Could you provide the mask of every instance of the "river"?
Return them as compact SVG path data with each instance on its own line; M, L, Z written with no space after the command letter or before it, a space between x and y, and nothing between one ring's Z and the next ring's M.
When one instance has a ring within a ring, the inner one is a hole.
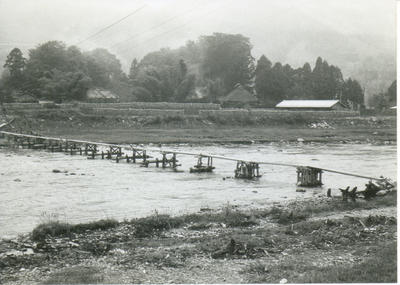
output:
M196 163L196 158L191 156L178 155L181 172L174 172L169 169L154 168L154 164L148 168L141 167L137 164L128 164L123 161L118 164L112 161L98 159L90 160L83 156L24 149L0 149L0 237L10 237L31 231L38 223L51 219L57 219L71 223L90 221L106 218L127 219L149 215L156 211L160 213L178 214L196 212L205 207L216 208L229 204L250 207L262 207L273 202L325 194L327 188L332 188L335 195L339 195L338 187L357 186L362 190L367 180L353 177L330 173L323 173L323 187L306 189L306 192L296 192L296 169L291 167L261 165L261 179L249 181L232 178L236 162L214 159L215 173L192 174L187 170ZM230 145L168 145L165 149L221 155L250 160L275 162L315 166L377 177L381 175L396 179L396 145L342 144L276 144ZM60 173L53 173L54 169L60 170Z

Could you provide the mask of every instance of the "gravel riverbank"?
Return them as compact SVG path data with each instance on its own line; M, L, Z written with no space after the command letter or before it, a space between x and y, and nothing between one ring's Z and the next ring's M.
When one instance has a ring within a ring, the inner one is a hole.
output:
M174 217L156 214L150 217L120 222L109 220L77 225L70 225L55 221L40 226L31 234L0 242L0 280L1 284L114 283L243 283L312 282L396 282L396 191L369 201L359 199L355 202L344 202L340 197L308 199L275 203L262 209L244 210L234 205L228 205L219 210L202 209L200 213Z

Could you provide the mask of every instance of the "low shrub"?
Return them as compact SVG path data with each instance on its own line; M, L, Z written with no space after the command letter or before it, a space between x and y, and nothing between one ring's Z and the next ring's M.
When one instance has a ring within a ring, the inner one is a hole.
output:
M147 217L135 219L134 218L131 222L135 227L136 232L135 233L136 236L141 238L148 237L161 232L167 230L181 226L183 224L184 220L181 218L172 217L168 215L161 215L156 212L154 215Z
M73 233L82 233L86 231L103 230L114 228L120 223L113 219L104 219L98 221L86 223L77 224L73 225L66 223L58 221L51 221L44 223L39 224L32 232L31 235L32 240L37 241L41 241L45 240L48 236L52 237L67 236L71 235Z
M62 223L58 221L52 221L54 222L43 223L38 225L32 232L31 237L33 241L43 241L48 236L66 236L70 234L71 232L71 225L67 223Z

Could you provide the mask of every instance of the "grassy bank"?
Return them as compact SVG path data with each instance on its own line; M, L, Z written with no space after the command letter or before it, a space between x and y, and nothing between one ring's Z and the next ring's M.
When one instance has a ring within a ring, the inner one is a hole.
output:
M232 114L221 116L212 115L205 117L187 115L165 116L111 116L89 115L75 111L56 110L52 112L36 113L27 113L23 111L13 115L16 119L8 129L12 131L23 132L33 132L51 136L59 136L77 139L84 139L114 143L191 143L232 142L241 143L262 142L297 141L298 138L302 138L306 141L319 142L374 142L382 143L396 140L396 117L348 117L319 118L314 116L298 114L286 115L282 117L274 117L262 116L254 118L250 115L242 116L236 116Z
M65 283L238 283L277 283L285 278L289 283L316 282L396 282L396 194L392 193L369 201L347 202L334 198L323 198L278 204L260 209L243 210L229 204L218 211L206 210L198 213L176 216L161 215L157 213L148 217L117 222L113 220L102 220L97 222L74 225L52 221L40 225L28 236L11 241L1 241L0 246L0 281L5 284L36 283L56 284Z

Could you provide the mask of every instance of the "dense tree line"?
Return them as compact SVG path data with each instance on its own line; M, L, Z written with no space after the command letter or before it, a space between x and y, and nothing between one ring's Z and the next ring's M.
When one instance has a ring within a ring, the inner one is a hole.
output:
M249 39L239 34L228 34L216 33L206 36L202 36L196 41L190 41L180 48L172 49L165 48L158 51L149 53L140 60L133 59L128 76L122 71L120 60L105 49L97 49L87 52L83 52L74 46L67 47L63 42L49 41L30 50L26 59L18 48L12 49L4 65L5 70L0 81L0 90L3 101L12 99L9 95L28 94L40 99L47 99L58 101L83 100L88 89L92 87L101 87L119 93L129 91L123 100L179 102L195 101L216 102L240 84L258 97L260 106L272 107L284 99L340 99L343 103L351 105L363 104L363 90L356 80L349 78L345 80L340 69L319 57L312 68L308 62L299 68L292 68L289 64L273 63L263 54L256 62L251 54L252 46Z
M10 95L17 94L21 96L26 95L30 95L37 99L46 99L58 102L84 99L87 91L91 87L95 87L112 88L113 84L119 83L128 80L122 71L120 62L116 57L104 49L97 49L89 52L83 53L75 46L67 47L64 43L56 41L49 41L29 51L27 60L18 48L14 48L9 54L4 65L5 69L2 76L0 86L3 97L3 101L7 101L11 100Z
M195 89L201 90L207 101L215 101L220 97L225 95L239 83L249 88L253 77L254 65L254 59L251 55L251 45L249 39L240 35L233 35L216 33L210 36L202 36L197 42L189 41L184 47L175 50L165 49L147 54L139 63L135 58L131 65L129 77L132 81L135 96L140 100L149 101L170 101L181 102L189 100L196 100L196 94Z
M331 65L320 57L317 58L314 68L312 69L309 63L305 63L302 68L293 69L289 64L283 65L278 62L273 65L263 54L258 61L255 73L255 87L257 96L262 104L269 107L273 107L282 100L287 99L317 99L321 100L338 99L345 104L354 106L357 104L363 104L363 91L359 83L351 78L344 80L341 71L338 67Z
M134 93L139 100L152 101L180 101L195 100L201 95L204 101L217 102L220 97L224 96L229 92L239 83L259 98L260 106L273 107L283 99L339 99L350 107L356 107L364 102L364 93L358 81L349 78L344 80L340 69L319 57L313 69L309 63L305 63L303 67L295 69L287 64L283 65L278 62L274 64L264 55L256 62L251 53L252 47L248 38L238 35L216 33L212 35L200 37L196 42L190 41L185 46L175 50L165 49L148 54L139 62L135 59L132 63L130 75L134 89ZM181 63L185 64L185 73L180 72Z

